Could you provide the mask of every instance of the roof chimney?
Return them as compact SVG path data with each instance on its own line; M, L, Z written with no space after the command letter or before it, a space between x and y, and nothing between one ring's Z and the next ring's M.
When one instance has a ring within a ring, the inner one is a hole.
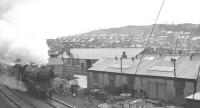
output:
M193 55L192 53L190 56L190 61L192 61Z
M116 55L115 60L118 60L117 56Z
M182 53L181 49L179 52L180 56Z
M173 61L177 59L171 58L171 62L175 62Z
M133 62L135 58L134 57L130 58L132 59Z
M120 58L127 58L126 52L124 50L122 57Z

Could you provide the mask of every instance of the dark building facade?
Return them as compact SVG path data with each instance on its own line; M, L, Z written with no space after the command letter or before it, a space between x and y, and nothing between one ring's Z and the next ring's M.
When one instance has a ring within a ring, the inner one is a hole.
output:
M64 58L64 62L65 72L66 73L81 74L86 75L87 69L89 69L92 65L93 64L98 60L96 59L86 59L72 58Z
M59 57L62 57L63 59L64 65L64 73L80 74L87 75L87 70L92 67L93 64L99 60L109 58L120 58L122 55L127 58L128 57L134 57L139 54L145 49L143 48L89 48L91 49L85 48L79 49L70 49L70 52L69 51L69 50ZM70 57L69 54L69 52L70 53Z

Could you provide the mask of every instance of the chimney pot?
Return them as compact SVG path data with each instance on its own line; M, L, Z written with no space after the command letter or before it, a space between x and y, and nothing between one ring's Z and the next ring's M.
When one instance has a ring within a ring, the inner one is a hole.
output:
M192 61L192 55L190 55L190 61Z
M130 58L132 59L133 62L135 58L134 57Z
M171 57L171 62L173 62L177 59L172 58Z
M122 57L123 58L127 58L126 52L124 50Z

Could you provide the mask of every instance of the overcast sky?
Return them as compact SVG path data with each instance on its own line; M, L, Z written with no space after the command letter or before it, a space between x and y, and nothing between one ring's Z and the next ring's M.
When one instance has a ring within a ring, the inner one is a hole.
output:
M158 13L160 7L162 3L162 0L29 0L31 1L16 6L11 11L4 15L4 19L9 20L16 28L20 30L25 31L36 34L42 34L52 36L57 36L75 34L83 33L92 30L114 27L119 27L129 25L146 25L153 24ZM200 23L200 13L199 15L200 5L199 7L200 1L198 0L166 0L163 9L157 23L165 23L169 24L174 23Z
M33 62L39 64L43 64L47 63L48 57L47 50L48 52L48 47L46 43L46 39L51 38L56 38L61 36L65 36L83 33L93 30L115 27L120 27L130 25L148 25L153 24L155 20L163 0L0 0L0 61L4 61L8 63L12 63L18 58L22 59L25 62ZM163 9L157 23L165 23L169 24L174 23L195 23L200 24L200 16L199 12L200 8L198 0L166 0Z

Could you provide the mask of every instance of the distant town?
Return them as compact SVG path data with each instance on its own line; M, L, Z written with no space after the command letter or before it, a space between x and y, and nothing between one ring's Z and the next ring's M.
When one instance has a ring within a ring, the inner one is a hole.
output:
M170 25L158 24L160 25L156 25L156 27L154 31L150 37L151 26L153 25L147 26L129 26L118 28L104 29L93 31L88 33L70 36L64 36L54 39L49 39L48 38L47 43L50 48L50 51L55 52L55 51L59 51L66 46L70 47L71 48L136 48L145 47L156 48L173 49L175 48L185 50L190 49L199 49L200 47L200 34L198 33L199 25L193 24L188 24ZM147 41L149 38L149 42L147 47L146 45Z

